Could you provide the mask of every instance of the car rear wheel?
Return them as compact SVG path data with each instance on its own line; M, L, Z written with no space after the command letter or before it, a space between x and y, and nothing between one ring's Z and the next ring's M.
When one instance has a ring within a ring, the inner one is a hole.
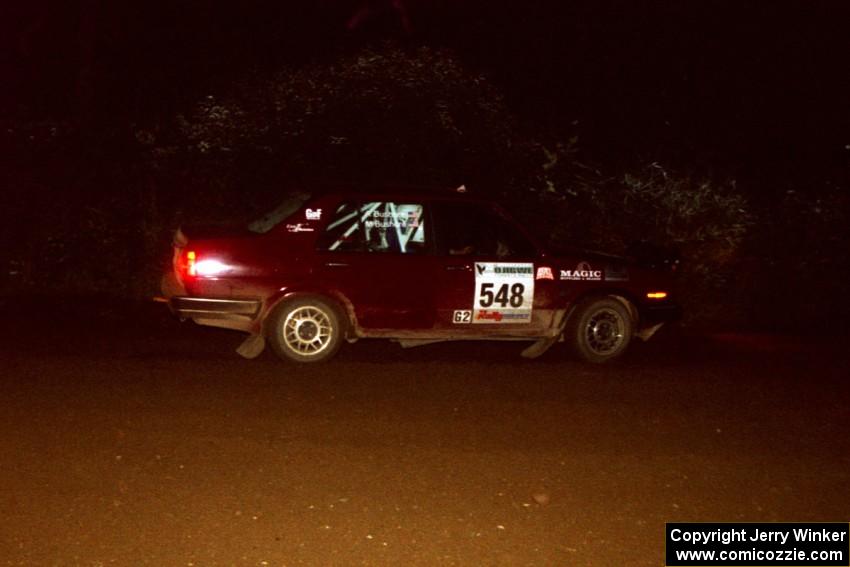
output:
M342 334L341 320L336 309L325 300L311 297L291 300L276 308L267 328L269 339L276 353L282 358L299 362L319 362L331 358L338 350L341 344Z
M604 363L615 359L623 354L627 348L633 335L634 323L625 305L615 298L591 298L581 304L573 316L569 328L570 338L577 354L585 360L594 363Z

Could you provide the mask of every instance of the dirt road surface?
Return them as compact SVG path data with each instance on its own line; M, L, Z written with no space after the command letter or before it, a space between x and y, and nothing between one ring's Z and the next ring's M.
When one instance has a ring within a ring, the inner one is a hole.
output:
M850 391L847 344L752 335L691 336L670 329L616 365L597 367L578 363L559 347L534 362L519 358L520 343L454 343L405 350L385 341L360 341L324 365L297 366L279 361L269 352L250 362L234 354L240 335L176 322L153 308L80 309L71 314L35 313L6 305L0 350L2 398L0 405L0 565L175 565L490 565L663 566L665 521L850 521Z

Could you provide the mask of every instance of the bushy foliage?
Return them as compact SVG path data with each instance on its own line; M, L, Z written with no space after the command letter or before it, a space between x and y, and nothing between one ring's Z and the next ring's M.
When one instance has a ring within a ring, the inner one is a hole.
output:
M655 162L635 173L627 173L622 176L618 193L621 195L613 205L624 226L641 238L671 246L681 255L682 262L679 276L680 299L686 308L687 320L717 321L742 320L739 304L745 299L733 284L743 265L742 247L753 224L753 217L749 204L734 181L724 182L696 178L667 170Z
M517 167L512 145L516 137L512 119L498 90L482 77L468 70L449 52L423 47L407 50L389 45L380 50L368 49L330 64L315 63L298 68L285 68L271 75L252 75L241 80L231 92L203 99L192 114L180 117L180 129L196 153L237 162L253 154L266 154L276 161L283 177L294 180L430 184L477 183L483 187L510 174Z
M336 60L246 75L227 91L204 97L189 111L151 129L136 128L134 145L123 153L94 144L85 145L71 127L42 123L14 129L16 137L8 146L9 164L0 165L2 238L9 244L0 248L4 289L102 291L148 296L157 293L157 279L169 262L169 242L174 229L182 223L240 222L278 203L282 194L314 184L403 184L454 187L463 183L479 194L500 199L534 232L558 247L587 248L625 254L638 239L677 249L682 259L678 287L690 321L728 326L746 321L758 324L803 323L815 312L850 313L850 303L843 288L850 274L846 250L850 213L847 190L839 186L783 192L779 198L748 203L743 189L733 181L702 178L652 162L636 167L596 166L582 157L577 136L554 140L524 129L507 106L498 89L447 52L428 48L405 49L389 45Z
M515 208L523 211L526 221L536 227L556 246L596 249L628 255L634 250L636 244L648 244L662 248L664 253L681 258L678 277L689 320L729 319L729 302L742 300L739 294L729 293L729 285L742 265L744 245L754 224L754 216L747 200L734 181L721 182L698 178L672 170L654 162L641 167L606 176L600 169L583 163L578 159L577 138L572 138L569 143L540 148L542 164L528 182L527 192L538 197L530 206L517 203Z
M624 252L634 240L643 240L677 248L686 259L683 274L697 305L718 305L713 296L733 272L751 218L745 200L733 182L719 183L673 172L655 163L633 171L606 175L578 160L578 138L546 145L522 131L497 90L486 79L466 70L449 52L423 48L408 51L389 46L381 50L368 50L332 64L314 64L296 69L284 69L270 77L249 76L230 93L201 100L193 114L180 118L181 130L199 160L239 169L246 156L264 154L276 162L289 178L454 186L465 183L482 193L508 200L511 208L555 244Z
M749 318L778 329L817 333L830 332L846 332L845 320L850 313L850 297L847 293L847 286L850 281L850 256L846 250L850 241L850 190L842 184L829 183L803 190L787 190L764 204L759 229L750 242L748 254L754 260L745 283L750 289L751 304Z
M96 198L82 197L77 194L56 194L54 188L31 179L24 181L19 179L26 194L16 208L3 210L2 221L9 238L3 249L3 288L24 289L35 291L61 290L74 293L111 290L126 291L131 277L128 262L133 253L133 222L137 222L120 194L102 195Z

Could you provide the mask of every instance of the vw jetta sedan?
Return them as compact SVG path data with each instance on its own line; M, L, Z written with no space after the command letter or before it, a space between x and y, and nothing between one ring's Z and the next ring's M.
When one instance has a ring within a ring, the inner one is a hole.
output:
M455 192L444 194L326 194L318 197L294 196L264 218L238 230L216 227L179 229L174 240L173 269L163 277L162 291L173 313L201 324L238 330L249 334L237 352L249 358L259 355L267 342L280 357L299 362L327 361L344 343L364 338L394 339L406 347L447 340L529 340L523 356L537 357L559 340L568 343L579 357L598 364L621 356L635 335L647 340L663 323L679 317L680 310L671 297L671 270L648 267L629 259L590 253L553 254L538 243L498 205Z

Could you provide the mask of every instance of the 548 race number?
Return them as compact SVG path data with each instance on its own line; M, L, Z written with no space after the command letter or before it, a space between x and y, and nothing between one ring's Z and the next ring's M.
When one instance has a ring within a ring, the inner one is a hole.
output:
M479 306L483 308L492 307L494 303L504 308L508 307L519 308L523 306L523 295L525 291L525 286L521 283L516 283L512 284L504 283L499 286L498 290L494 292L495 284L491 282L480 283L479 296Z

